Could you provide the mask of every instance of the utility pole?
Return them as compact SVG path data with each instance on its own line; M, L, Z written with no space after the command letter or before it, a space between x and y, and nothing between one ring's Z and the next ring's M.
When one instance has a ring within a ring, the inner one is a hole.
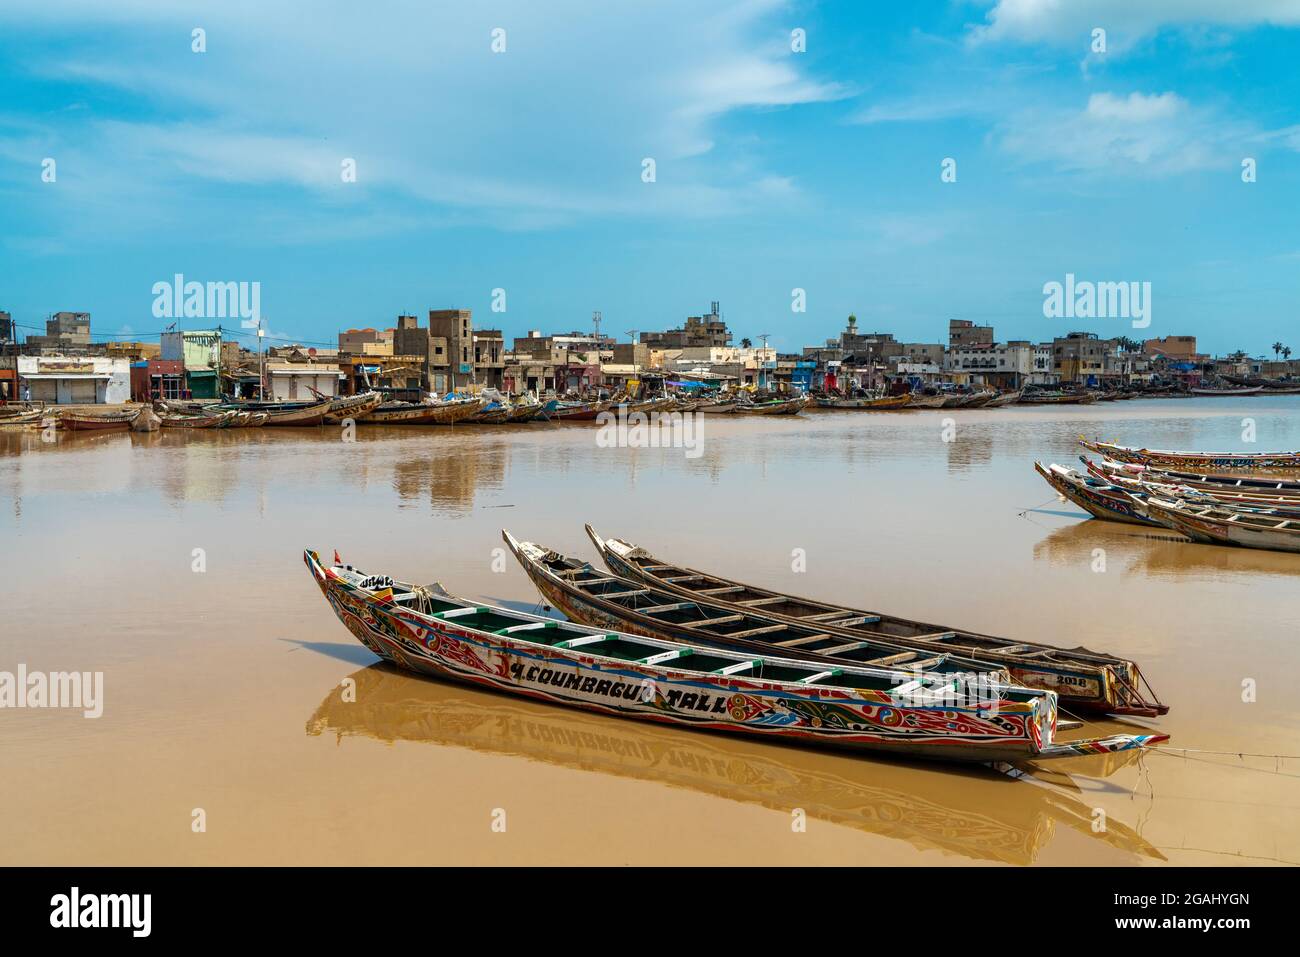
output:
M758 338L763 342L761 355L764 357L758 360L758 367L760 371L763 382L763 387L766 388L766 372L765 368L762 364L765 360L767 345L767 341L770 337L770 334L759 334Z
M593 323L597 347L599 350L600 338L600 328L602 321L602 315L600 311L593 311Z

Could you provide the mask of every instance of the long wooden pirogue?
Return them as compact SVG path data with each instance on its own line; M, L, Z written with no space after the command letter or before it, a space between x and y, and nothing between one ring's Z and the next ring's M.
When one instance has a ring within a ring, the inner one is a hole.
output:
M1144 489L1127 490L1102 478L1085 475L1074 469L1055 464L1048 465L1035 461L1034 468L1058 493L1093 516L1101 519L1139 525L1160 527L1164 524L1148 517L1142 505Z
M339 619L368 649L403 668L426 676L450 678L547 702L686 727L764 736L775 740L965 762L1020 761L1125 751L1167 741L1167 734L1120 735L1072 742L1056 742L1058 698L1051 692L1008 686L996 687L994 700L954 699L951 676L925 675L901 687L890 670L848 666L832 668L771 656L756 657L692 644L614 633L458 599L436 586L422 587L364 573L337 560L328 567L309 549L303 560Z
M58 428L71 431L126 431L139 413L140 409L129 409L97 414L64 412L58 419Z
M1150 716L1166 714L1169 706L1157 700L1136 662L1112 655L986 635L798 597L745 584L666 562L625 541L601 538L589 524L585 528L607 566L617 575L665 589L675 594L781 622L812 625L822 631L851 638L882 639L933 653L955 653L1006 667L1013 677L1027 686L1057 691L1065 707L1099 713Z
M379 407L383 400L383 396L374 390L354 395L331 398L329 409L324 418L324 424L341 424L347 419L357 420ZM317 398L330 398L317 393Z
M1277 551L1300 552L1300 514L1275 514L1227 506L1197 504L1186 500L1173 500L1150 497L1144 503L1147 513L1154 519L1198 542Z
M1083 447L1115 461L1205 471L1220 469L1270 469L1289 470L1300 469L1300 451L1248 453L1226 452L1191 452L1137 448L1081 438L1080 443Z
M589 564L530 542L521 542L503 530L503 538L544 598L572 619L588 625L618 629L643 636L691 641L751 652L780 654L788 658L834 664L849 664L894 669L900 672L987 674L1008 684L1011 676L1000 666L947 652L933 654L896 643L883 636L851 640L827 632L817 625L776 622L755 613L735 613L732 609L702 600L684 601L666 589L646 588L630 579L600 571Z
M1259 492L1284 497L1300 497L1300 481L1216 473L1202 473L1156 468L1104 459L1098 464L1081 455L1080 459L1094 475L1105 478L1118 474L1164 484L1184 485L1213 492L1222 491Z
M1300 492L1235 486L1230 484L1219 486L1204 483L1184 482L1155 471L1137 467L1121 467L1112 471L1105 471L1088 458L1080 456L1080 460L1086 467L1089 476L1128 492L1161 498L1185 499L1204 504L1214 504L1259 509L1300 510ZM1134 468L1135 472L1127 472L1125 468Z

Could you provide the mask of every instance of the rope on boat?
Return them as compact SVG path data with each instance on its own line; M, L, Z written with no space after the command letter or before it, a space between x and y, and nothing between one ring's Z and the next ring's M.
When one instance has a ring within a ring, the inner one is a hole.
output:
M1025 509L1017 513L1017 517L1024 517L1030 512L1035 512L1041 510L1045 506L1060 501L1060 496L1056 495L1037 506Z

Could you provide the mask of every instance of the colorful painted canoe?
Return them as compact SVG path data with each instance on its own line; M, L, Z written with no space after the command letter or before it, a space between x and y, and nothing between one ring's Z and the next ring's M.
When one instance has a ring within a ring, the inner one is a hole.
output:
M1139 490L1130 491L1102 479L1085 475L1074 469L1054 464L1046 466L1036 460L1034 468L1060 495L1096 518L1146 526L1162 527L1162 523L1149 519L1142 507L1143 493Z
M1210 505L1199 505L1188 501L1148 498L1144 506L1151 517L1198 542L1286 552L1300 552L1300 515L1274 515L1252 510Z
M1089 470L1102 477L1118 474L1166 484L1184 485L1216 492L1223 490L1265 492L1277 496L1300 497L1300 481L1262 477L1257 475L1243 476L1230 474L1190 472L1165 468L1161 469L1130 463L1124 463L1104 458L1098 465L1081 455L1081 461L1088 463Z
M347 419L357 420L376 409L382 404L383 398L379 392L370 391L350 396L338 397L331 399L329 409L324 418L325 424L341 424Z
M1167 499L1184 499L1198 503L1283 511L1300 511L1300 493L1294 492L1262 490L1225 485L1221 487L1202 483L1190 483L1173 480L1162 480L1162 473L1136 467L1136 473L1121 468L1108 472L1086 457L1079 457L1091 476L1132 493Z
M1005 667L1013 678L1027 686L1055 691L1070 710L1141 716L1163 715L1170 709L1155 696L1135 661L1082 648L1064 649L1045 644L987 635L795 596L731 580L667 562L624 540L602 539L589 524L586 531L612 573L639 584L661 587L683 598L702 600L766 617L774 621L816 625L817 629L851 638L878 638L934 653L959 654Z
M303 560L338 618L369 650L401 667L429 677L449 678L529 698L609 714L699 729L764 736L772 740L963 762L1018 761L1109 753L1147 747L1168 739L1158 734L1124 735L1070 742L1056 741L1058 701L1052 692L1005 686L975 702L953 696L952 679L935 676L900 685L887 670L860 668L829 669L776 657L757 658L685 644L620 634L460 600L436 586L421 587L365 573L345 564L324 565L316 552L307 550Z
M1300 451L1251 453L1225 452L1208 453L1200 452L1188 452L1127 447L1116 444L1080 438L1080 445L1107 458L1120 462L1159 466L1169 466L1196 471L1212 471L1218 469L1269 469L1292 470L1300 469Z

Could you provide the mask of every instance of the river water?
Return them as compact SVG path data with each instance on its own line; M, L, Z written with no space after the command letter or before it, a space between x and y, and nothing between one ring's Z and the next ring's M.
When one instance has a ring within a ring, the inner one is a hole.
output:
M1176 535L1086 519L1032 472L1034 459L1075 464L1080 433L1149 447L1260 450L1300 447L1300 397L1128 401L1089 406L705 419L699 449L603 447L595 425L360 428L349 442L338 427L134 434L0 434L0 541L6 572L0 627L0 670L104 672L103 716L90 720L74 709L0 710L0 864L850 863L1253 864L1300 863L1300 758L1300 709L1294 686L1300 660L1299 556L1184 543ZM1099 722L1092 734L1158 726L1184 751L1047 761L1018 781L996 772L840 755L618 720L407 676L382 665L337 622L300 560L304 546L407 581L441 581L455 593L531 609L538 599L522 571L500 552L500 531L593 559L582 522L680 563L792 592L984 632L1134 657L1172 712L1162 719Z

